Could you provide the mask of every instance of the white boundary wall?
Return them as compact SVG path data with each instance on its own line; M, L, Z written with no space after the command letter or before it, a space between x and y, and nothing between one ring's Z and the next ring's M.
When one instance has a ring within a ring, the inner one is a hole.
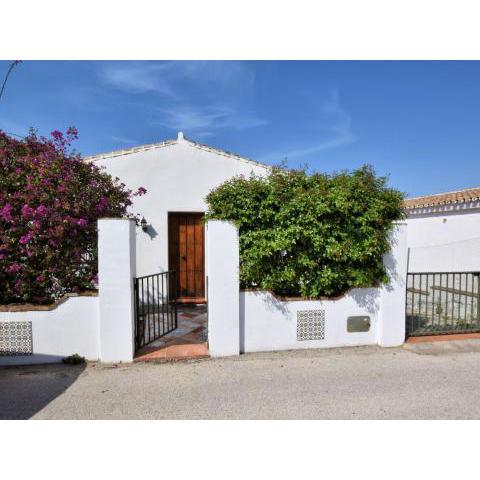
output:
M267 292L239 292L239 245L237 228L229 222L211 221L207 223L206 238L208 281L209 349L212 356L236 355L241 352L379 344L383 346L396 346L403 344L405 333L406 224L398 224L392 237L392 249L384 261L392 281L382 288L354 289L339 299L311 301L282 301ZM133 279L135 275L135 224L130 220L102 219L99 223L99 297L70 297L53 310L45 311L0 312L0 323L19 322L32 322L33 356L0 356L0 365L44 363L60 361L63 357L76 353L92 360L107 362L131 362L134 354ZM302 310L323 310L325 315L325 339L301 341L297 340L297 312ZM368 332L348 333L346 327L347 317L369 315L371 324Z
M380 293L378 289L358 289L350 292L345 296L337 300L287 301L282 301L274 297L270 292L262 291L256 292L243 290L240 294L241 316L241 336L242 340L240 348L242 352L248 352L293 349L335 347L342 346L367 345L376 344L379 319L380 301ZM324 339L297 341L297 311L323 311L325 316L325 330ZM370 331L358 333L347 333L347 317L355 315L369 316L371 322Z
M208 338L210 355L219 356L238 355L240 350L239 311L239 249L238 230L232 223L213 220L206 223L206 231L207 271L208 300Z
M69 298L52 310L44 311L35 310L22 312L0 312L0 323L9 322L32 322L32 337L33 355L23 355L0 356L0 365L17 365L60 362L64 357L77 353L89 360L99 360L99 297L79 296Z
M100 343L100 358L102 362L129 362L133 360L134 352L134 297L133 280L136 275L135 263L135 221L116 219L103 219L98 222L99 239L98 244L98 255L99 299L100 323L99 327Z
M69 298L51 310L11 311L0 311L0 324L15 322L31 322L33 355L23 355L0 356L0 365L14 365L59 362L65 357L76 353L90 360L99 360L103 362L131 362L133 358L133 278L135 274L135 224L132 220L102 219L98 221L99 239L99 296L76 296Z
M380 288L354 289L339 299L325 300L281 300L264 291L238 291L238 235L235 226L226 222L208 222L207 241L209 252L215 252L214 258L209 259L210 265L208 284L209 298L209 348L212 356L234 355L239 352L268 351L291 349L370 345L376 344L387 347L402 345L405 339L405 297L407 261L406 224L398 223L391 237L392 251L383 259L391 280L389 284ZM320 310L324 312L325 324L324 338L315 340L297 340L297 311ZM347 333L347 318L351 316L370 316L370 328L368 332ZM237 304L239 316L237 320Z
M390 283L381 287L381 295L380 316L378 324L377 337L377 342L380 346L387 347L399 346L404 343L405 339L406 282L407 278L407 223L397 223L395 228L390 237L391 250L383 259L386 270L390 278Z

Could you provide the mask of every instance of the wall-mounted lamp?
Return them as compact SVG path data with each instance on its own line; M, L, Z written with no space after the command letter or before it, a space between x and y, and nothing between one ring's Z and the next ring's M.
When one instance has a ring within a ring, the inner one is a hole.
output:
M140 225L143 231L146 232L148 228L148 224L145 218L143 217L140 222Z

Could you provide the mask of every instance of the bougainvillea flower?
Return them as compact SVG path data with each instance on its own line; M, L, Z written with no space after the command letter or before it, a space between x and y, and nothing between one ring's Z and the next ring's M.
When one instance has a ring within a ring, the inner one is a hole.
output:
M25 204L22 208L21 211L22 216L25 218L29 218L33 215L34 211L34 209L29 206Z
M33 233L31 231L29 232L21 237L20 236L19 243L22 244L26 244L30 241L31 241L33 237Z
M7 203L7 204L3 206L3 207L0 211L0 217L3 221L7 222L11 222L12 220L12 212L13 208L11 204Z
M78 131L71 126L64 135L58 130L53 131L50 139L39 137L33 133L23 139L17 139L0 131L0 304L37 302L48 303L66 293L95 287L97 271L97 221L99 217L136 218L127 211L134 193L93 163L83 162L79 155L72 153L69 148L70 142L78 137ZM144 194L147 190L142 188L136 193Z
M22 269L22 265L16 262L6 267L5 271L8 273L14 273L18 272Z

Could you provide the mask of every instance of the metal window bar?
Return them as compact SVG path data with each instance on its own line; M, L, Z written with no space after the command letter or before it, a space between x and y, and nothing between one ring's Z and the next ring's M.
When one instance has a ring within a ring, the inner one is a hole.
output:
M169 333L177 328L178 324L176 285L176 272L172 270L151 275L134 278L134 291L135 299L134 303L135 311L135 346L137 350L149 344L155 340Z
M420 273L408 273L407 278L406 313L406 328L408 336L414 336L438 334L479 332L480 328L480 291L479 272L424 272Z

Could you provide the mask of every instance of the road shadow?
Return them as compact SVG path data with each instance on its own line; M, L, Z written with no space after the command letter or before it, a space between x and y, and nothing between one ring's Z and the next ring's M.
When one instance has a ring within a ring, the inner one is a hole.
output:
M0 420L14 420L29 419L60 395L73 384L85 369L87 365L73 365L54 364L50 365L15 366L0 367Z

